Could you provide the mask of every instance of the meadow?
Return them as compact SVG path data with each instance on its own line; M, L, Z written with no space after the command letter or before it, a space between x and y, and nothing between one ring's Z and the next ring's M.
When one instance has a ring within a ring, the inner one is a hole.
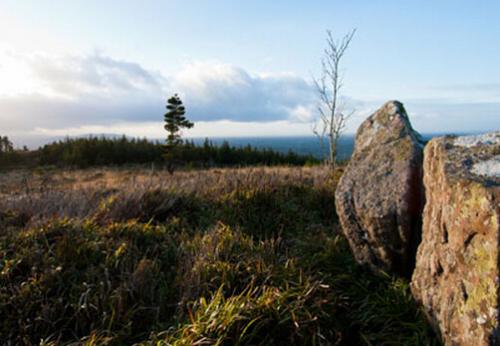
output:
M407 280L371 273L355 263L337 222L333 196L341 170L333 174L322 166L308 167L256 167L177 171L171 176L166 171L141 168L96 168L80 170L47 169L15 170L0 173L0 336L4 344L77 345L381 345L431 345L439 343L411 296Z

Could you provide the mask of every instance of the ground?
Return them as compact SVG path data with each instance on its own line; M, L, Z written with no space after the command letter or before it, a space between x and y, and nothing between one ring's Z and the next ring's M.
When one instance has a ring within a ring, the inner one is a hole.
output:
M203 345L261 344L306 345L417 345L438 343L408 290L408 282L385 275L374 275L355 264L337 223L334 205L334 191L340 172L333 174L323 167L295 168L286 167L260 168L251 168L184 171L170 175L166 172L141 168L117 169L109 168L65 171L52 169L20 170L0 173L0 320L0 337L5 343L55 345L79 342L84 344Z

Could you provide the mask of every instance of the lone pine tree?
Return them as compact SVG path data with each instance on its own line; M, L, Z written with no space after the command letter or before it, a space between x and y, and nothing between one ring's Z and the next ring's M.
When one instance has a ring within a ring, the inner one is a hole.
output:
M168 134L166 141L164 157L167 163L167 167L170 172L173 172L174 164L176 160L176 153L183 142L181 136L181 129L186 128L191 128L195 125L185 117L186 110L180 98L177 94L175 94L168 99L166 108L169 110L165 113L164 118L165 123L164 127Z

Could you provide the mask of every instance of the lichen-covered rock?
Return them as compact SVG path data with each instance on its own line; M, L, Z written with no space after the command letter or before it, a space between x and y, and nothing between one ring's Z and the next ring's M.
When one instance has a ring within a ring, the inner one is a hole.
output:
M416 249L420 238L421 222L421 214L424 202L422 179L423 144L418 133L413 130L403 105L395 100L385 104L375 113L363 122L357 132L354 152L349 164L340 181L336 191L336 208L343 231L348 240L355 257L359 263L368 265L373 269L409 276L413 268Z
M500 345L498 317L499 290L500 184L500 132L481 136L447 137L433 139L427 144L424 155L424 180L426 199L423 220L422 241L418 249L416 265L411 284L411 288L416 300L422 304L436 330L440 332L446 345Z

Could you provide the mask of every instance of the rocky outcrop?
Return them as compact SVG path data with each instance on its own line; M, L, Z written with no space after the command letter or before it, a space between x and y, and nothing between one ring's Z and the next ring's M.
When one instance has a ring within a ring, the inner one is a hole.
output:
M390 101L385 104L375 113L363 122L357 132L354 153L338 185L335 196L337 213L344 233L358 262L369 266L374 269L410 276L414 265L414 258L420 235L421 225L421 214L424 202L422 176L423 145L417 132L413 130L403 105L397 101Z
M424 182L426 194L426 202L423 219L422 241L418 249L416 265L411 284L411 289L417 301L421 303L433 325L441 334L446 345L500 345L498 308L499 302L500 175L500 132L482 136L446 137L433 139L426 146L424 157Z

